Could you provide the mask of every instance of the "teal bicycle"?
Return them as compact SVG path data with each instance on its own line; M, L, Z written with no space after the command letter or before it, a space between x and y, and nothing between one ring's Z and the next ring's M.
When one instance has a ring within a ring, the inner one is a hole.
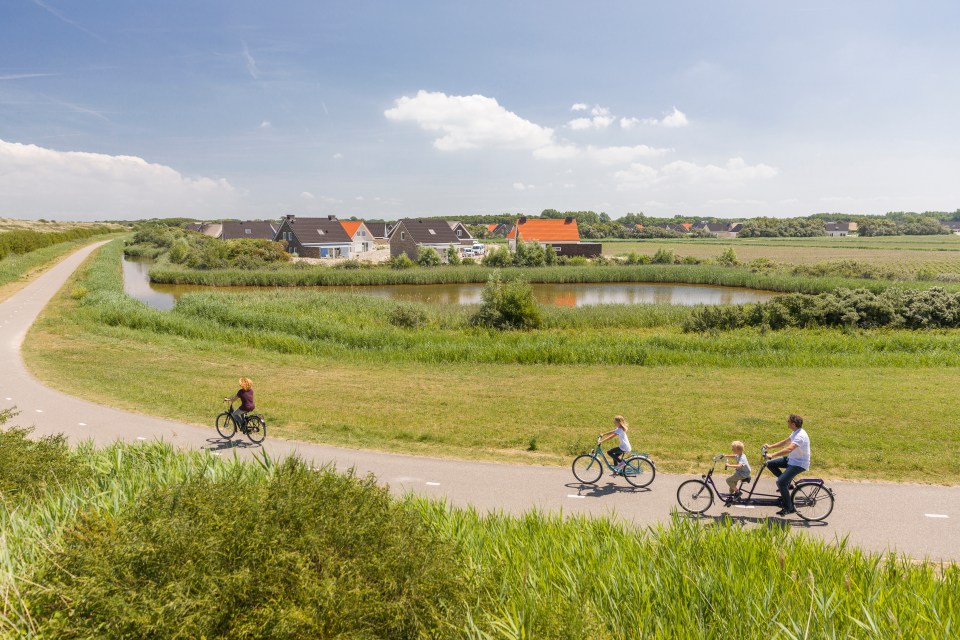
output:
M654 480L656 475L656 468L654 463L647 453L634 454L624 459L619 468L613 466L598 442L595 450L591 453L584 453L575 458L572 465L573 474L578 481L585 484L595 484L602 477L605 466L613 475L624 477L629 484L635 487L641 488L649 486Z

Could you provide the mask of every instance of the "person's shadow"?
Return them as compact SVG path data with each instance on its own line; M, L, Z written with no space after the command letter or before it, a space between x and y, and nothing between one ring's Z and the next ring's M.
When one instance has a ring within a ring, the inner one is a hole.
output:
M650 487L645 487L641 488L637 487L620 485L608 480L604 485L596 484L589 484L578 482L566 483L565 486L569 488L577 491L577 495L587 498L597 498L622 493L633 494L650 492Z
M775 515L763 516L749 516L724 512L717 516L691 513L680 511L673 511L676 517L704 522L708 524L732 526L736 525L743 526L749 524L765 526L769 528L785 529L790 528L802 528L807 529L828 526L828 522L820 521L808 521L801 519L789 519Z
M219 437L205 439L210 445L201 448L213 452L221 452L226 450L249 449L259 448L263 445L249 442L247 440L237 439L236 440Z

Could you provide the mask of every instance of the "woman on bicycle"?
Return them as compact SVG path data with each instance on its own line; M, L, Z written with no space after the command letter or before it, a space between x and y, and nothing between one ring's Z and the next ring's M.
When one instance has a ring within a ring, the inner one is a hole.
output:
M241 405L233 411L232 415L237 424L241 426L245 423L246 413L255 410L253 385L251 380L246 377L240 377L239 382L240 388L234 396L223 399L231 403L239 398Z
M623 416L617 415L614 419L615 429L602 434L598 438L598 444L615 437L619 437L619 446L612 448L607 452L614 461L614 471L620 471L622 468L622 458L624 454L631 451L630 443L626 432L630 429Z

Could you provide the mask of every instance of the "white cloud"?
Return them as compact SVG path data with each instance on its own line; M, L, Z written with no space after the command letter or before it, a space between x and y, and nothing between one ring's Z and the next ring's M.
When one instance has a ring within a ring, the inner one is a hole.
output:
M779 174L779 169L763 164L749 165L740 157L730 159L723 167L712 165L702 166L684 161L676 161L663 166L660 173L666 178L677 178L688 183L712 182L727 183L771 178Z
M583 103L577 103L571 106L571 111L585 111L588 109L588 105L587 105Z
M315 196L311 193L307 191L304 191L300 193L300 198L306 200L314 200Z
M648 158L657 157L670 152L670 149L656 148L645 145L637 145L635 146L620 146L600 147L588 146L586 152L588 157L602 165L628 164L642 158Z
M7 214L47 216L69 216L74 219L115 217L128 218L159 216L185 216L210 217L227 214L236 208L240 194L227 180L204 177L186 177L171 167L148 162L136 156L117 156L85 152L63 152L28 144L0 141L0 193Z
M334 159L339 159L343 158L343 154L339 152L335 153L334 153L332 157Z
M525 184L521 182L516 182L512 185L514 190L521 191L531 190L535 188L535 185L531 184Z
M413 97L404 96L395 100L395 107L385 110L384 115L391 120L401 122L414 122L426 131L441 132L441 136L434 140L434 148L445 151L486 148L537 149L553 143L553 130L535 124L503 108L495 99L480 95L462 96L449 96L440 92L429 92L422 90Z
M264 120L260 123L259 128L262 129L271 129L273 124L269 121Z
M724 166L710 165L699 165L686 161L675 161L665 165L658 170L647 165L636 163L626 170L619 171L614 174L618 190L626 190L664 184L687 186L699 184L739 184L747 181L769 179L779 174L779 169L763 164L749 165L741 158L732 158Z
M672 112L661 119L651 118L624 117L620 119L619 123L622 129L630 129L640 124L651 126L662 126L670 128L674 128L687 126L689 122L685 114L674 107Z
M615 118L610 114L610 109L597 105L590 110L591 118L583 117L574 119L568 122L567 126L573 130L596 129L602 129L607 127L614 122ZM577 110L585 110L587 106L578 104L574 107L583 106L583 109L574 109Z
M576 145L549 145L540 148L533 151L533 156L538 159L553 160L569 159L577 156L581 152Z
M243 42L243 56L246 69L249 75L255 80L259 80L259 72L256 61L251 54L247 45L246 42Z

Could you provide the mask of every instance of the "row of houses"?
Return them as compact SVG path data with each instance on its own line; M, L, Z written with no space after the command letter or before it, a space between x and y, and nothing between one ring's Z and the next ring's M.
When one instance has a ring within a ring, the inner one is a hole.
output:
M282 241L292 255L314 258L361 258L378 245L389 245L391 258L404 253L414 260L421 248L433 248L443 255L451 245L460 248L473 247L477 243L465 225L457 221L411 218L389 222L341 221L334 215L323 217L300 217L289 214L278 222L268 221L255 221L190 224L187 228L209 236L226 240L243 238ZM499 224L511 250L515 252L518 240L552 246L558 255L577 256L594 256L600 254L602 247L599 243L582 243L575 218L555 219L533 219L521 217L513 224Z

